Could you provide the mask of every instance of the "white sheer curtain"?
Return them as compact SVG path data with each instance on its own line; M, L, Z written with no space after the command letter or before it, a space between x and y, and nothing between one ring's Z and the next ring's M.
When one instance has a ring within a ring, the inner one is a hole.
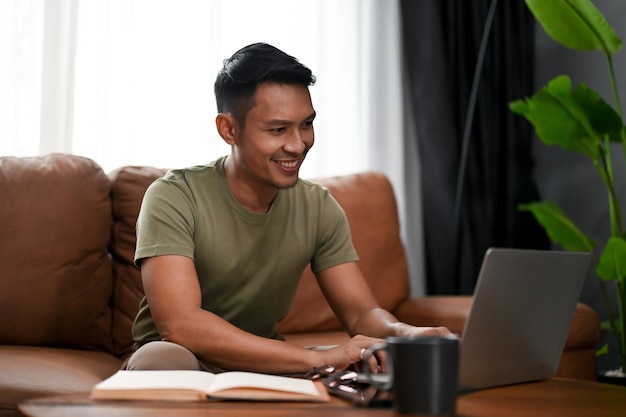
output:
M311 90L318 117L316 121L316 142L303 168L302 177L336 175L369 170L383 171L390 177L396 191L404 231L411 230L408 242L421 242L420 216L406 213L404 133L399 7L396 0L61 0L1 0L0 11L0 154L21 156L65 152L91 157L107 171L126 164L172 167L202 164L229 152L214 130L215 105L211 86L223 60L244 45L263 40L295 56L312 69L319 81ZM421 292L421 267L412 265L414 291ZM408 246L409 259L422 251Z

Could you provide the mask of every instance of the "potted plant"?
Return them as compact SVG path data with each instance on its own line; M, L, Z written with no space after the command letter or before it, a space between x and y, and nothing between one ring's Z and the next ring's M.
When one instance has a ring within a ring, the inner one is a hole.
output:
M531 97L511 102L509 106L513 112L526 118L534 127L537 135L546 145L557 145L568 151L583 153L588 157L606 186L610 225L610 237L599 245L579 229L555 203L547 201L519 205L521 210L530 211L542 226L551 240L566 250L590 252L593 256L596 275L599 279L607 309L608 320L603 323L603 329L610 331L617 341L621 368L612 373L616 376L625 376L626 366L626 291L625 287L626 267L626 242L621 208L614 186L614 152L623 152L626 157L626 130L624 126L612 58L622 48L622 42L600 11L588 0L525 0L528 7L549 36L566 47L580 51L598 50L604 52L613 93L614 107L605 102L598 93L582 83L573 88L569 76L558 75ZM613 306L609 294L613 290L617 299L617 307ZM607 352L608 346L599 349L599 354Z

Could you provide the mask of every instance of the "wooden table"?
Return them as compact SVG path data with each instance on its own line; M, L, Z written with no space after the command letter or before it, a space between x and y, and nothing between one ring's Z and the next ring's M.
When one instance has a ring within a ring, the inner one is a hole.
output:
M86 395L74 394L31 400L18 406L18 415L25 417L111 417L175 416L180 417L264 417L287 416L310 417L379 417L396 415L392 409L354 407L334 397L330 403L240 402L213 401L209 402L123 402L119 401L91 402ZM459 396L457 404L457 416L468 417L514 417L518 416L547 417L563 416L572 417L626 417L626 388L607 384L554 378L549 380L479 391Z

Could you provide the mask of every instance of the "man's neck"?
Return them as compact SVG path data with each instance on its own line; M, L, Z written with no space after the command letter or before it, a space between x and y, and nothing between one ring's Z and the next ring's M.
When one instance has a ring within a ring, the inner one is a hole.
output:
M263 184L250 181L245 176L237 175L237 172L230 165L227 158L224 165L224 168L227 186L235 199L240 205L251 212L264 214L268 212L279 191L278 189Z

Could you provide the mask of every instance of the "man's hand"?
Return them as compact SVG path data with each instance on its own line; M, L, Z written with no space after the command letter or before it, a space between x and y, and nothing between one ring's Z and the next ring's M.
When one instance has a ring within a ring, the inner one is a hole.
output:
M376 344L384 342L384 339L358 335L353 337L348 341L341 344L331 349L319 351L320 355L319 364L333 365L336 369L345 369L352 366L360 369L363 359L363 355L367 349ZM407 337L434 336L447 336L452 334L446 327L418 327L409 325L401 322L396 322L392 326L396 336ZM376 356L369 357L367 365L372 372L387 371L387 362L388 358L385 350L377 351Z
M452 334L447 328L443 327L419 327L413 326L402 322L398 322L391 325L394 329L394 335L397 336L409 337L418 336L447 336Z
M331 365L337 369L346 369L352 366L358 367L363 358L363 353L371 346L378 343L384 342L384 339L375 338L359 335L353 337L349 340L330 349L318 351L320 355L319 361L320 365L325 364ZM374 370L378 369L379 364L377 363L376 358L372 358L370 365L370 369Z

